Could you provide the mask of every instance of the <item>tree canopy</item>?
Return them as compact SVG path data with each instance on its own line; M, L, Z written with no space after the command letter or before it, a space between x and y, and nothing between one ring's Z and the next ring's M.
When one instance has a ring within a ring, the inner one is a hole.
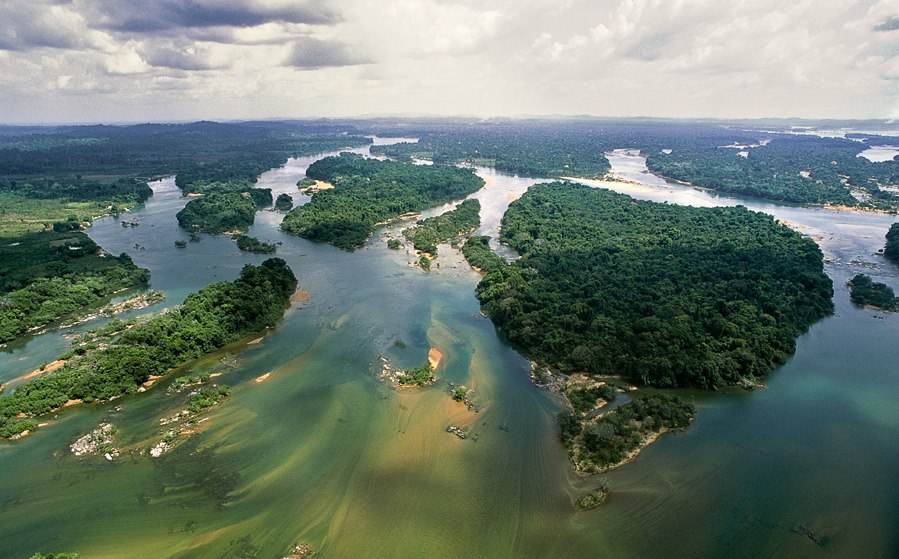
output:
M331 183L335 188L317 191L308 204L294 208L285 217L281 226L284 231L312 240L330 243L347 251L361 246L372 233L377 224L409 212L414 212L464 197L480 188L485 183L470 170L438 165L422 166L405 163L367 159L355 154L344 153L339 156L325 158L310 165L306 173L307 177Z
M70 400L97 401L135 392L151 375L161 375L173 367L273 325L281 318L297 283L294 273L281 258L270 258L258 266L246 265L235 281L213 283L188 296L181 305L123 332L107 346L82 355L69 357L64 367L17 386L11 395L0 397L0 436L8 437L37 426L32 418L52 411Z
M823 272L822 255L815 242L775 222L771 216L739 207L706 209L645 202L606 190L559 182L535 186L510 206L502 222L502 239L522 255L514 264L494 269L481 280L477 293L484 310L507 337L529 355L565 371L623 375L637 383L664 387L693 386L708 388L741 382L746 377L761 377L787 360L794 350L796 337L815 321L832 312L832 282Z
M474 198L464 201L455 208L443 214L433 217L418 221L416 225L403 231L404 237L411 241L415 249L435 256L437 252L437 244L447 241L462 234L471 232L480 225L480 202Z

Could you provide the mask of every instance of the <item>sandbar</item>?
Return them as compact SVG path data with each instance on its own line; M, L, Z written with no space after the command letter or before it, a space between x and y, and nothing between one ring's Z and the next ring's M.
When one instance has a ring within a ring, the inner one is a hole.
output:
M18 382L28 380L49 372L53 371L61 367L65 364L66 360L57 360L47 364L42 368L36 369L29 373L16 378L11 382Z
M432 369L436 369L442 360L443 354L440 350L435 347L430 347L428 354L428 361Z

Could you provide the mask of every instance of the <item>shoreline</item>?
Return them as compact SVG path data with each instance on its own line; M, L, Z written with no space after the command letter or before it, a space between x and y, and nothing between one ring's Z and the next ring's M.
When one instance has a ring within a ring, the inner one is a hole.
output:
M827 203L819 204L792 202L761 197L745 196L735 193L697 185L684 181L658 175L649 171L653 175L668 182L700 191L708 192L720 196L742 201L751 200L777 205L790 206L811 209L821 209L852 213L867 214L874 214L899 216L899 209L889 210ZM613 174L609 174L600 179L584 177L564 176L559 178L563 180L578 182L588 181L593 184L602 183L608 183L622 185L640 186L651 190L659 187L628 179Z

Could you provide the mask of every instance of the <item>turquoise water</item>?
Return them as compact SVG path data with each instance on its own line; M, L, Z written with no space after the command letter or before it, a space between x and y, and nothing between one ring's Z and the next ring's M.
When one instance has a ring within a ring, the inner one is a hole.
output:
M390 226L353 254L285 235L277 229L282 214L260 211L250 235L281 243L278 252L292 267L311 300L289 310L283 321L256 345L239 344L185 366L185 370L215 372L234 389L232 398L211 411L195 435L159 460L145 454L161 435L160 420L181 410L186 396L166 393L171 377L145 393L100 406L70 407L29 438L0 445L0 557L26 557L37 551L79 551L83 557L282 557L295 542L306 542L327 557L888 557L896 555L899 494L894 472L899 460L899 343L899 316L852 307L843 283L861 270L899 289L899 271L875 254L893 217L790 207L720 197L667 183L644 173L639 157L612 156L613 170L645 184L614 187L650 199L707 205L740 203L775 215L820 240L835 287L836 312L799 339L796 357L769 377L765 390L685 394L696 399L699 417L688 431L662 437L630 464L608 475L614 488L608 503L589 513L575 513L572 503L597 482L573 475L556 437L557 400L528 381L529 363L500 340L473 296L479 276L467 267L455 248L440 246L439 267L427 274L409 266L415 256L387 249L382 238L403 226ZM152 273L152 286L167 293L167 307L208 282L234 278L244 264L265 258L238 251L228 237L207 237L180 250L173 241L186 238L173 217L186 201L167 178L144 207L135 212L141 227L123 229L114 218L97 220L89 235L110 252L128 252ZM435 388L397 392L377 382L368 371L382 353L400 368L422 364L431 346L444 352ZM0 353L0 374L12 379L51 359L66 345L60 333L54 331ZM476 195L484 208L483 234L493 234L507 203L536 181L479 169L489 184ZM119 459L74 458L67 445L106 419L118 428ZM294 185L313 158L304 158L261 176L259 184L305 201ZM473 387L477 414L450 400L445 381ZM464 441L444 431L447 424L461 425L476 436Z

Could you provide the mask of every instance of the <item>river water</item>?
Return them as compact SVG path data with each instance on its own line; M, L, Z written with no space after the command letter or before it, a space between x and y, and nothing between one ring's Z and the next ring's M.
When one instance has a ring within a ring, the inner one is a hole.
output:
M170 378L148 392L104 405L69 408L29 438L0 445L0 557L27 557L36 552L79 550L82 557L282 557L295 542L306 542L325 557L802 557L886 557L896 555L899 495L894 469L899 462L899 343L899 316L852 307L843 283L861 270L899 289L898 271L875 254L893 217L784 206L723 197L666 182L647 173L640 156L610 153L615 174L643 184L602 184L640 198L695 205L739 204L772 214L820 240L835 287L836 312L800 337L796 357L771 375L764 391L684 392L700 410L688 431L662 437L630 464L609 474L614 491L606 504L591 512L575 513L573 502L597 482L573 475L555 433L559 403L528 381L529 363L499 339L473 296L479 277L450 246L440 246L439 266L426 273L409 266L415 256L386 248L383 237L400 233L401 225L388 226L352 254L280 233L281 213L260 212L249 234L277 243L311 301L290 309L282 322L255 345L237 344L186 366L185 370L223 373L219 380L234 387L232 398L212 410L196 435L159 460L145 455L162 430L158 421L182 409L184 398L165 394ZM142 225L124 229L114 217L96 221L89 235L110 252L127 252L152 272L152 287L166 292L168 306L211 281L234 279L243 265L265 257L240 252L227 237L206 237L179 250L173 241L186 238L173 217L184 203L171 178L154 183L155 196L133 214ZM380 354L401 368L422 364L431 345L444 351L438 377L473 388L477 414L450 399L443 384L419 391L394 392L367 372ZM482 201L483 234L494 235L505 206L536 181L478 168L488 185L474 196ZM61 332L49 332L0 353L0 380L9 380L51 359L66 346ZM105 419L115 424L122 455L115 460L71 457L66 446ZM309 199L295 189L312 157L297 159L260 177L259 186L290 193L297 204ZM475 435L464 441L444 431L447 424L461 425Z

